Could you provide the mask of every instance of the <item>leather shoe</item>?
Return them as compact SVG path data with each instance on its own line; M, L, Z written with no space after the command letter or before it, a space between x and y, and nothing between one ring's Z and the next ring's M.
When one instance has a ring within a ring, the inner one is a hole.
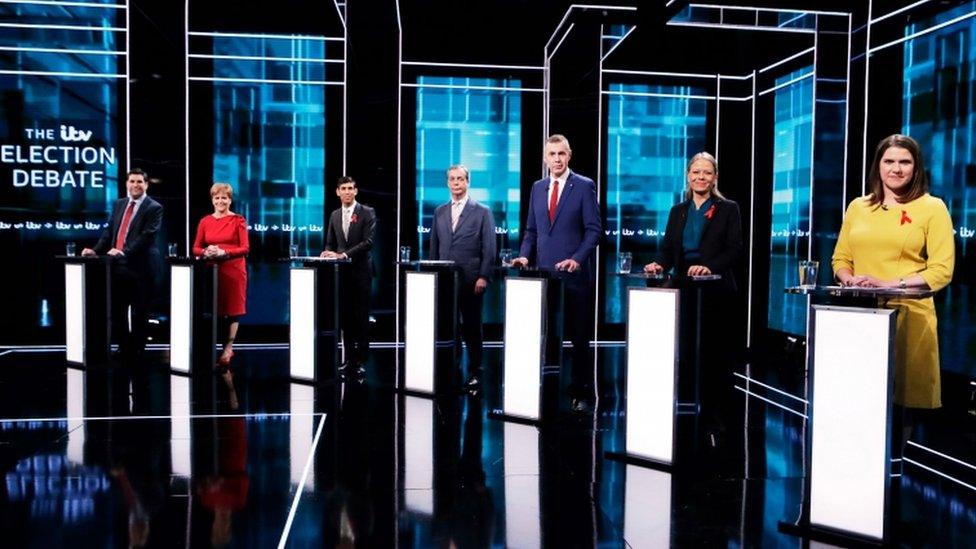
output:
M465 390L471 392L475 392L481 389L481 381L479 376L473 375L465 382L464 387Z
M592 406L587 400L583 399L574 399L571 403L571 409L574 413L583 414L587 414L592 412Z

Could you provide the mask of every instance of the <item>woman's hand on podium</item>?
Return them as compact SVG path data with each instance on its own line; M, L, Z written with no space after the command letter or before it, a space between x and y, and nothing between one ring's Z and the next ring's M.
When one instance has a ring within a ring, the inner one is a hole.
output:
M644 266L644 272L649 274L653 274L655 275L663 273L663 267L656 262L652 262Z

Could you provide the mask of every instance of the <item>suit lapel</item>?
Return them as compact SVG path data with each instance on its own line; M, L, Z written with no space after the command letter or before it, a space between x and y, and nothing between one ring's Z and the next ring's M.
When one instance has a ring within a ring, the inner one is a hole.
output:
M336 234L337 247L344 250L346 247L346 238L343 232L342 221L342 206L333 214L331 222L333 226L333 229Z
M702 235L701 239L703 242L705 235L706 235L711 224L712 219L717 215L719 207L718 206L719 202L716 198L712 198L712 202L709 208L715 208L711 216L704 216L704 221L702 227ZM708 209L705 210L707 214Z
M463 225L468 218L472 217L473 209L472 200L469 198L461 212L459 216L458 222L456 226L453 231L452 238L457 236L460 232ZM450 224L450 211L448 211L448 221Z
M570 198L575 187L574 173L570 172L564 187L558 199L557 204L556 214L551 224L554 225L558 220L563 209L564 204L568 203L568 199ZM547 213L548 211L548 203L547 205Z

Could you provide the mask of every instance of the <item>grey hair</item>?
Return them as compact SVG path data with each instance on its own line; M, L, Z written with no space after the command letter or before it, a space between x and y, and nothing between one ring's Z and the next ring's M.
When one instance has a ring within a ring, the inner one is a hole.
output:
M561 134L551 134L546 140L546 144L564 143L566 147L570 154L572 154L572 150L568 138Z
M446 171L446 176L450 177L450 172L456 170L460 170L464 172L466 178L470 183L470 173L468 169L465 165L459 163L450 166Z
M693 164L700 160L704 160L710 162L712 165L716 175L717 176L719 172L717 160L714 156L707 152L703 151L691 157L687 164L686 170L686 174L689 172ZM725 200L725 196L721 194L717 188L717 182L712 185L709 193L720 199ZM686 177L686 187L684 195L686 200L691 199L693 193L692 192L690 182L688 182Z

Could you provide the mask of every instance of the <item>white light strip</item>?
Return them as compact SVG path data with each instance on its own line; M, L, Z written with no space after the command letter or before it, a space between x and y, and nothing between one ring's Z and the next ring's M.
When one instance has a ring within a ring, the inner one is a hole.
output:
M970 464L948 455L937 451L909 440L906 444L913 446L931 453L941 457L945 459L956 463L974 470L976 470L976 465Z
M564 15L555 28L544 48L544 52L548 52L549 45L555 37L574 9L598 9L610 11L616 10L634 12L638 11L638 7L622 6L602 5L572 4L567 9ZM572 24L566 32L568 34L572 28Z
M474 64L460 63L438 62L402 61L401 64L411 66L436 67L471 68L501 69L524 70L545 70L545 67L540 66L518 65L488 64Z
M572 23L567 29L565 33L553 49L552 52L547 54L547 61L551 59L555 54L572 31L576 23Z
M54 30L70 30L104 32L125 32L126 28L114 27L102 27L90 26L68 25L24 24L26 23L0 23L0 28L22 28L31 29Z
M18 46L0 46L0 51L25 52L68 54L93 55L126 55L127 51L103 50L71 49L53 48L28 47Z
M185 249L190 250L190 160L190 107L189 90L190 84L189 79L190 75L189 46L189 0L185 0L184 13L184 66L185 70L184 93L184 133L185 177L184 181L185 191L184 211L185 231Z
M947 479L976 492L976 486L971 485L928 466L924 465L909 458L903 458L904 462L909 463Z
M733 375L747 381L747 382L756 384L763 387L788 397L807 405L808 401L772 386L746 376L735 371Z
M197 54L191 54L187 57L194 58L214 59L235 60L258 61L304 62L317 63L341 63L345 60L339 59L327 59L311 58L289 57L250 56L238 55Z
M336 11L345 32L347 32L347 27L344 13L337 0L333 0L333 3L336 9ZM345 5L343 2L343 8Z
M131 73L130 63L130 59L127 54L125 57L125 75L126 79L125 88L125 155L126 169L131 169L131 106L132 102L131 85L131 80L129 77ZM125 25L127 32L125 34L125 50L127 53L130 49L130 32L127 31L131 28L130 15L128 8L128 0L126 0L125 21Z
M633 25L624 35L617 40L614 44L606 53L601 56L601 62L607 59L626 39L637 27L636 25ZM601 43L601 49L602 47L602 41Z
M956 18L915 33L881 45L868 50L869 54L904 42L936 31L973 17L976 16L976 11L972 11Z
M750 155L750 206L749 251L747 305L747 321L746 346L748 349L751 345L751 337L753 320L752 315L753 266L754 262L754 239L756 220L754 203L755 193L755 150ZM756 128L756 101L753 100L751 106L751 142L755 144ZM755 98L756 92L756 71L752 72L752 92L751 97Z
M777 26L782 27L784 27L789 24L802 18L810 14L804 13L799 13L801 14L793 18L778 24Z
M870 20L870 23L873 24L907 11L926 3L930 2L932 0L921 0L909 5L908 5L889 13L876 18Z
M337 81L316 81L294 80L263 79L255 78L212 77L189 77L190 81L226 82L235 83L257 83L274 84L297 85L322 85L326 86L333 85L343 86L345 82Z
M767 94L787 86L791 85L807 78L812 77L814 73L810 72L775 86L759 92L759 96Z
M730 30L728 29L739 30L747 30L765 32L794 33L795 34L814 34L818 31L811 29L795 29L789 28L769 27L746 25L715 24L711 23L696 23L668 22L667 25L670 26L696 28L712 28Z
M290 35L247 33L202 32L195 31L187 33L191 36L217 37L238 38L273 39L296 40L331 41L344 41L344 38L294 34Z
M306 482L314 460L314 455L323 430L325 419L324 414L319 423L319 424L312 442L311 449L308 455L302 475L301 483L296 488L295 493L287 519L278 545L278 549L282 549L286 546L291 527L299 504L299 501L304 491L304 486Z
M617 74L634 75L661 76L671 76L685 78L712 79L716 78L717 74L686 73L670 72L648 71L627 70L619 69L603 69L605 73Z
M50 71L0 70L0 74L30 76L59 76L70 77L93 78L125 78L126 74L107 74L85 73Z
M843 213L846 209L847 186L849 166L849 142L850 120L850 104L851 94L850 89L852 40L851 36L852 24L852 19L849 15L848 20L847 53L847 60L845 78L845 87L844 128L844 145L841 202L840 206L841 210L841 219L843 219Z
M838 16L849 16L848 12L825 11L802 9L785 9L765 7L743 6L713 5L715 4L689 4L688 8L706 8L730 10L751 11L759 11L773 13L796 13L801 12L812 14Z
M72 1L35 0L0 0L0 4L16 4L39 5L45 5L61 7L76 7L95 8L118 9L127 9L127 6L123 4L106 4L86 2Z
M780 60L763 68L758 70L758 73L762 73L793 60L798 58L809 53L813 53L815 51L815 47L811 47L786 58Z
M789 412L805 419L807 419L807 415L792 409L788 407L754 393L743 388L735 384L734 388L750 396L761 400L767 403L775 406L785 411Z
M451 85L447 84L427 84L401 83L401 87L414 88L434 88L449 89L472 90L500 91L523 92L543 92L545 89L537 88L505 87L479 86Z

